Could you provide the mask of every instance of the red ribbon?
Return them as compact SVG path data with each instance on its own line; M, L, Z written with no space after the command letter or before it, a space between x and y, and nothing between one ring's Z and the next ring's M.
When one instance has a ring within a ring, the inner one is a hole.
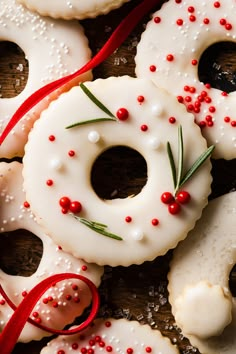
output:
M74 73L52 82L44 86L35 92L24 101L14 114L10 120L2 133L0 137L0 145L2 144L8 135L14 127L25 114L44 98L57 89L66 84L80 75L88 71L93 69L105 60L122 44L129 34L142 18L146 14L156 5L161 1L159 0L143 0L140 4L135 7L121 22L101 49L95 56L80 69Z
M27 295L17 307L15 306L7 296L0 286L0 291L10 305L15 311L0 335L0 354L11 354L18 339L27 321L42 329L54 334L61 335L70 335L75 334L83 330L89 326L96 316L99 308L100 301L98 291L95 285L87 277L72 273L61 273L48 277L35 286ZM88 318L78 326L68 330L57 330L39 324L29 318L34 308L38 301L48 289L56 283L66 279L70 279L72 278L78 279L86 283L90 290L92 295L92 307Z

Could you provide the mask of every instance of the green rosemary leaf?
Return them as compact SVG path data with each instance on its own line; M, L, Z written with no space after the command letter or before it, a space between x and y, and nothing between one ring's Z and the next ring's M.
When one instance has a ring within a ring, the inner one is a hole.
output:
M177 179L175 189L174 195L179 188L179 187L183 172L183 163L184 153L183 138L182 127L181 124L178 128L178 166Z
M74 128L74 127L88 124L101 122L106 121L117 121L116 118L110 118L106 117L108 118L97 118L89 120L82 121L75 123L72 124L68 126L66 126L66 129Z
M181 180L179 186L179 188L188 181L191 177L199 168L207 159L212 153L215 147L216 146L212 145L204 152L200 155L200 156L194 163L191 167L186 173Z
M167 151L169 159L172 175L173 180L174 188L176 188L176 169L174 160L172 151L171 146L169 142L167 142Z
M98 100L86 86L82 83L81 82L80 86L83 91L95 105L97 105L100 109L111 117L115 117L111 111L110 113L110 111L107 107L103 105L103 103Z
M94 231L98 233L107 237L112 238L118 240L123 240L121 237L115 234L111 233L106 230L107 226L107 225L98 222L87 220L89 219L79 217L73 214L72 214L74 218L78 220L84 225L88 227Z

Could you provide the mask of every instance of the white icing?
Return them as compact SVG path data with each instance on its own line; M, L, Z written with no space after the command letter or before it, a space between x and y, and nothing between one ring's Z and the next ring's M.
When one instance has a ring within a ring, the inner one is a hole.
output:
M176 321L187 335L194 335L203 339L215 336L219 336L232 319L232 299L224 294L224 289L218 285L212 285L204 281L201 281L191 286L187 286L183 291L183 292L175 301L176 310L175 317Z
M99 15L106 14L110 11L119 7L124 3L130 0L88 0L73 0L69 1L65 0L49 0L51 1L43 0L19 0L17 1L30 9L38 12L38 13L56 18L72 19L76 19L93 18Z
M52 354L57 353L57 349L66 350L66 354L71 351L76 354L81 353L81 348L93 349L94 354L109 352L108 346L111 346L111 352L126 353L128 348L132 349L134 353L147 353L149 352L153 354L179 354L179 352L175 345L171 344L170 340L166 337L162 336L161 332L157 330L153 330L147 325L141 325L136 321L130 321L123 319L116 320L108 318L107 320L98 319L94 321L94 326L85 330L77 335L63 336L59 336L55 339L51 340L41 351L40 354ZM101 338L104 343L102 347L95 341L94 346L89 340L95 340L96 336ZM72 348L73 344L78 344L78 348ZM81 333L85 337L80 338ZM109 322L110 326L105 326Z
M222 96L222 91L214 88L206 88L204 84L198 80L198 64L202 55L207 48L217 42L230 41L235 42L236 34L236 4L234 0L221 0L219 9L214 6L214 1L209 1L205 2L197 0L189 0L177 4L174 0L170 0L162 5L161 9L154 13L151 20L149 21L137 47L137 54L135 58L136 66L136 73L137 77L148 78L152 80L158 87L162 87L177 96L183 97L185 106L194 114L198 124L203 121L207 125L201 130L209 145L217 145L212 156L218 158L231 159L236 157L236 153L235 144L232 143L232 137L235 136L236 125L235 114L235 101L236 93L232 92L227 96ZM194 105L202 91L206 91L211 102L202 101L199 112L189 107L189 103ZM222 18L232 25L232 29L228 30L219 22ZM209 126L205 116L211 115L214 123L213 126ZM186 86L195 88L196 92L184 91ZM174 58L171 62L166 59L168 54L173 54ZM194 6L194 12L189 14L188 7ZM224 116L230 116L230 121L228 123L224 121ZM177 19L182 19L183 23L180 27L177 23ZM221 127L225 127L225 135L221 136ZM196 21L189 20L191 15L196 16ZM155 17L160 17L160 23L155 22ZM215 107L215 112L209 112L210 107ZM192 65L192 60L197 60L197 65ZM191 102L185 101L186 97L191 97ZM156 67L155 71L150 70L151 65ZM209 24L204 23L205 18L209 19Z
M147 80L137 79L126 76L117 78L101 79L86 83L87 88L115 115L121 107L128 110L128 118L123 121L105 121L82 125L69 129L64 127L77 122L99 118L106 114L88 98L80 87L73 87L70 92L63 94L45 110L31 132L24 157L24 187L32 209L51 237L66 250L82 258L99 264L122 265L138 264L163 254L184 238L200 216L203 208L206 204L212 178L210 173L211 165L209 159L188 182L185 187L191 195L192 202L183 206L179 215L170 215L167 205L163 204L160 199L163 192L168 191L173 192L173 181L166 146L168 140L171 144L174 157L177 162L178 148L178 124L183 125L184 146L185 150L184 161L184 169L187 170L206 149L206 143L192 117L186 111L184 105L179 105L176 99ZM92 166L101 153L115 146L126 146L139 152L146 161L148 173L147 182L139 194L128 198L107 200L100 199L90 184ZM102 235L87 227L68 213L63 215L58 201L65 195L72 201L79 201L82 205L82 210L78 216L107 225L106 230L121 237L119 241ZM51 171L48 161L55 155L60 157L64 167L63 171ZM153 106L162 104L165 113L160 121L150 113ZM101 137L99 143L91 144L87 135L92 131L96 131ZM150 149L150 138L160 140L160 149ZM141 230L144 237L142 241L135 240L132 230ZM68 157L67 153L71 148L77 152L74 157ZM138 100L139 95L144 95L145 101L142 105ZM46 182L50 177L55 183L49 187ZM176 122L171 124L168 117L176 117ZM52 133L56 138L52 143L48 138ZM126 216L131 216L131 222L126 222ZM155 218L160 223L152 223ZM147 129L141 130L144 125Z
M168 276L169 280L169 300L171 304L173 313L176 317L177 325L181 325L177 319L180 319L183 329L183 334L187 336L190 340L191 344L198 348L201 353L214 354L232 354L236 352L236 339L235 335L236 327L236 305L235 300L231 295L229 287L229 275L236 261L235 244L236 246L236 210L235 206L236 196L236 192L232 192L212 200L204 210L201 218L197 223L184 242L179 245L174 252L173 258ZM198 306L194 309L189 300L190 295L197 296L196 291L201 294ZM195 325L200 319L201 315L201 328L196 332ZM204 333L207 336L218 332L218 336L213 336L208 338L204 338ZM232 305L232 321L227 325L230 320L230 308ZM187 316L187 308L189 308L189 312ZM191 324L192 320L197 322ZM201 336L198 335L200 330Z
M71 21L55 20L43 17L27 10L21 5L17 4L16 0L0 0L0 7L1 11L0 32L1 40L9 41L15 43L24 51L25 55L29 62L29 73L27 82L25 87L21 93L15 97L4 99L0 99L0 133L2 132L11 117L20 105L35 91L44 85L48 83L71 73L83 66L90 58L90 51L88 47L88 41L84 34L82 27L77 21ZM23 156L24 150L24 146L27 140L28 134L33 125L34 121L38 118L40 113L48 104L49 100L45 99L33 109L18 123L14 129L14 134L10 134L0 147L0 157L10 158L16 156ZM90 72L80 76L76 82L83 80L88 80L92 77ZM50 96L52 98L59 94L62 89ZM68 84L62 90L66 90L73 84Z
M20 229L27 230L31 232L43 242L43 254L38 267L34 274L28 277L9 275L0 270L0 283L6 293L12 302L17 306L23 299L22 292L30 290L41 281L51 275L66 272L70 272L84 275L88 278L97 286L99 286L103 272L103 268L93 264L89 264L80 259L76 258L60 249L52 241L35 221L30 208L21 209L25 201L25 195L22 190L22 166L19 162L5 163L0 163L0 188L3 192L0 199L1 209L1 215L0 224L1 232L8 232ZM41 320L41 324L57 329L63 329L65 325L72 323L76 316L81 315L84 309L90 304L91 296L89 289L84 283L75 279L71 279L58 283L44 294L43 298L47 298L50 294L54 301L44 305L42 298L37 304L32 314L37 310L38 316ZM24 328L18 340L21 342L28 342L32 340L39 340L43 337L51 334L41 330L33 325L27 323ZM0 332L12 314L11 308L6 303L0 306L0 319L1 323ZM6 203L4 197L9 194L14 195L14 199ZM65 296L69 294L73 297L71 301L65 301ZM73 290L72 284L76 284L80 290ZM53 302L58 301L58 308L53 308ZM79 296L80 302L78 303L72 300ZM83 265L87 266L87 271L82 270ZM0 301L3 299L0 294ZM20 212L20 219L18 216Z

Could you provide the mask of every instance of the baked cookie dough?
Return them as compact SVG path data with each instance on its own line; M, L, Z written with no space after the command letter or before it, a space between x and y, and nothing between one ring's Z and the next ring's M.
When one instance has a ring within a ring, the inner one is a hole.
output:
M176 321L177 325L182 329L184 335L190 340L191 344L198 348L202 354L232 354L236 352L236 304L229 288L229 275L236 261L235 245L236 239L236 210L235 206L236 198L236 192L232 192L209 202L209 204L205 209L201 218L185 240L179 244L175 251L168 276L169 280L169 298Z
M169 339L165 337L157 330L153 330L147 325L141 325L136 321L130 321L123 319L116 320L109 318L105 320L101 319L95 320L93 325L89 328L77 335L69 336L60 336L50 341L46 347L42 349L41 354L67 354L72 352L75 353L80 353L86 350L95 354L100 353L114 352L119 353L137 353L144 354L148 353L159 354L179 354L178 349L171 343Z
M3 289L11 301L17 306L23 299L31 289L41 281L54 274L61 273L75 273L84 276L93 282L96 286L100 285L102 274L103 276L103 268L93 264L89 264L65 252L61 247L54 244L52 240L47 236L36 222L29 205L25 200L25 196L22 186L22 164L17 162L7 163L1 162L0 167L0 239L3 232L8 232L10 237L16 237L9 232L16 230L26 230L32 233L42 241L43 249L42 257L36 271L31 276L9 275L0 269L0 282ZM72 323L76 317L81 315L86 307L88 307L92 299L92 296L88 287L83 281L70 279L56 284L48 290L36 305L30 317L39 324L55 329L62 329L67 325ZM28 342L32 340L39 340L45 336L49 336L52 334L27 323L19 337L18 341L23 342ZM6 299L0 294L0 333L5 326L13 312Z
M24 185L27 200L40 223L56 243L62 245L63 249L79 257L98 264L112 266L138 264L164 254L184 238L200 216L207 202L211 187L211 165L209 158L192 177L179 190L174 198L174 187L171 169L167 151L167 141L171 146L174 160L177 165L179 140L178 133L181 126L183 134L183 173L186 173L202 153L206 152L206 143L198 127L194 122L193 115L186 112L185 107L177 102L175 98L165 91L156 87L151 81L124 76L115 78L99 79L71 89L68 93L63 94L44 111L31 132L26 148L23 164ZM91 171L96 160L106 151L117 146L127 147L139 153L147 163L147 180L140 193L126 198L103 199L98 196L91 184Z
M188 111L194 113L197 124L201 127L203 135L210 145L215 145L213 157L217 158L232 159L236 157L236 123L235 106L236 92L229 93L223 92L199 81L198 70L199 62L204 51L214 43L227 41L236 42L236 4L234 0L222 0L218 1L210 0L177 0L170 0L164 4L160 10L154 13L145 30L137 47L136 64L136 76L149 78L159 86L166 89L177 97L179 101L185 105Z
M91 52L88 46L88 40L84 33L82 26L76 21L71 21L55 20L41 16L29 11L19 4L14 0L0 0L0 7L1 11L0 32L1 40L8 41L15 43L22 49L28 61L29 69L27 82L22 92L16 96L11 98L0 98L0 135L12 116L22 103L35 91L46 84L74 72L87 63L91 56ZM27 140L29 132L41 112L49 103L50 99L46 98L21 119L0 147L0 158L11 158L16 156L21 157L24 153L24 146ZM91 79L91 72L87 72L79 77L71 83L54 92L51 98L57 96L61 92L82 81Z
M16 0L31 10L35 11L45 16L50 16L54 18L73 19L77 19L94 18L100 15L104 15L112 10L120 7L124 3L131 0L68 0L49 0L51 1L43 0Z

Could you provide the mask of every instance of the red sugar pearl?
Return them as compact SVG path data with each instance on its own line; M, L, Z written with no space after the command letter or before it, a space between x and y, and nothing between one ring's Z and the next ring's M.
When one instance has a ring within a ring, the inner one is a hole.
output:
M216 110L217 109L213 106L210 106L209 108L209 112L214 113Z
M177 99L179 103L183 103L184 99L183 96L177 96Z
M104 341L100 341L99 344L100 347L105 347L105 342Z
M143 103L145 99L144 96L140 95L137 97L137 101L140 103Z
M51 141L52 142L56 140L54 139L56 139L54 135L50 135L48 138L50 142Z
M128 119L129 113L127 109L125 108L119 108L116 113L117 118L122 121L124 121Z
M231 124L232 127L236 127L236 121L232 121Z
M176 198L179 203L184 204L188 203L189 202L191 198L190 194L186 191L179 191L177 194Z
M205 86L207 89L211 89L211 84L210 83L206 83Z
M81 267L82 271L87 271L87 269L88 269L86 265L84 265Z
M151 65L149 68L149 69L151 72L155 72L156 70L156 66L155 65Z
M155 219L151 219L153 220L151 221L153 226L157 226L159 224L159 220L157 218L153 218Z
M228 116L227 115L224 119L225 122L228 123L230 122L230 117Z
M152 352L152 348L150 347L146 347L145 350L147 353L151 353Z
M161 18L159 16L155 16L157 17L154 17L154 22L157 24L161 22Z
M82 354L86 354L87 353L87 349L84 347L82 347L80 351L81 351Z
M0 305L5 305L6 301L3 299L1 300L0 301Z
M91 348L88 349L88 354L94 354L94 350Z
M191 96L186 96L185 99L186 102L191 102L192 100Z
M172 202L174 203L170 203L168 206L168 210L170 214L175 215L179 213L181 209L180 205L176 202Z
M66 295L66 300L69 301L72 299L72 296L69 294Z
M36 318L35 321L36 323L40 324L42 322L41 318Z
M219 22L220 24L224 26L226 23L226 19L222 18L221 18Z
M175 0L176 3L179 4L183 1L181 0Z
M170 62L174 60L174 58L173 54L169 54L166 56L166 60Z
M191 22L195 22L196 21L196 17L194 15L190 15L189 18L189 19Z
M193 66L196 66L198 63L199 62L195 59L194 58L191 62Z
M66 354L64 350L60 350L56 353L59 354Z
M30 206L30 205L26 200L23 204L25 208L29 208Z
M79 346L78 343L73 343L71 346L72 349L74 350L78 349Z
M101 337L99 336L95 336L95 340L96 342L100 342L101 341Z
M77 291L78 289L78 285L74 284L71 285L73 286L71 286L74 291Z
M35 319L36 318L39 316L39 313L35 311L35 313L34 311L32 315Z
M223 96L228 96L228 93L224 91L220 94Z
M70 150L68 153L69 157L74 157L75 155L75 151L74 150Z
M27 291L23 291L22 294L23 297L26 297L27 295Z
M95 344L95 342L92 338L90 341L89 339L89 344L90 346L94 346Z
M216 8L219 8L221 5L219 1L216 1L214 4L215 9Z
M185 85L184 87L184 91L188 92L190 88L188 85Z
M169 123L174 124L176 122L176 118L174 117L170 117L169 119Z
M126 349L127 354L132 354L133 353L133 349L131 348L127 348L127 351Z
M177 19L176 23L178 26L182 26L183 24L183 20L181 19Z
M210 22L209 18L204 18L203 23L205 24L209 24Z
M112 346L107 346L106 349L107 352L111 352L113 350Z
M47 186L52 186L53 184L53 180L49 179L46 181Z
M82 208L82 204L78 201L72 201L69 206L69 210L73 213L77 213L81 212Z
M192 6L189 6L188 8L188 12L193 13L195 10L196 9Z
M76 295L73 299L74 302L76 303L80 303L80 298L77 296Z
M226 31L227 30L231 30L232 29L232 25L230 23L226 23L225 26Z
M204 128L206 126L206 122L204 121L200 121L199 124L198 124L200 128Z
M132 218L129 216L126 216L125 220L128 224L129 223L132 221Z
M213 121L209 121L208 123L207 121L207 126L210 127L212 127L214 125Z
M148 130L148 126L146 124L142 124L144 125L141 125L140 129L142 130L140 131L146 132Z
M161 201L165 204L169 204L174 201L174 196L169 192L164 192L161 196Z
M55 309L56 308L59 306L57 302L53 302L52 305Z
M112 326L110 325L112 325L110 321L106 321L105 324L105 326L108 328Z

